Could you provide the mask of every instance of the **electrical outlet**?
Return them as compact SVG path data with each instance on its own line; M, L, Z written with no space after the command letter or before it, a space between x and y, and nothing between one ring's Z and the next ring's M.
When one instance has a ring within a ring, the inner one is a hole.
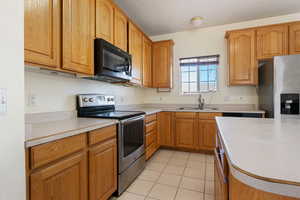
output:
M34 94L30 94L28 97L28 106L36 106L37 104L37 96Z
M6 114L7 112L7 89L1 88L0 89L0 114Z

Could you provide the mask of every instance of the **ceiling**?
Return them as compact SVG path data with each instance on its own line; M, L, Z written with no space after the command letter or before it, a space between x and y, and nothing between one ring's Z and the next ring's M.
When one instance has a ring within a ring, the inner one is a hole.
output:
M300 0L114 0L118 5L125 10L129 17L137 23L145 32L151 36L176 32L192 28L190 23L190 19L195 16L199 16L204 17L204 22L200 27L205 27L238 22L262 18L282 15L299 12L300 10Z

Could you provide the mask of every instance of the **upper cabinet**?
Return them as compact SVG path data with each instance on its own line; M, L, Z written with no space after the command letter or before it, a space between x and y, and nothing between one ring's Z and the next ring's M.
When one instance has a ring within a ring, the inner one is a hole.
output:
M61 0L25 0L24 3L25 12L24 19L24 26L25 54L25 62L43 65L56 68L60 68L61 56L61 11Z
M258 71L255 53L255 30L251 30L247 30L232 32L228 34L228 40L229 62L229 85L257 85L257 69Z
M68 70L81 73L88 74L94 74L94 66L93 57L94 52L93 48L93 44L95 36L95 0L63 0L63 63L62 68Z
M143 52L143 35L141 31L132 23L130 21L129 26L129 52L132 56L132 78L131 82L135 84L141 85L142 83L142 66L143 62L142 58Z
M282 25L277 25L262 27L257 29L257 58L260 59L271 58L275 56L285 55L288 54L288 25L284 24Z
M152 87L152 41L148 39L148 38L144 36L143 39L143 86L146 87Z
M172 88L172 78L173 58L173 49L174 43L171 39L166 41L154 42L152 47L153 49L153 60L152 64L153 74L153 87L156 88Z
M228 40L229 78L229 85L233 86L236 85L258 85L258 62L262 59L269 59L275 56L279 56L291 54L300 54L300 22L293 22L291 23L279 24L260 27L256 27L240 30L234 30L226 33L226 37Z
M290 24L289 29L289 53L292 54L300 54L300 22L298 22Z
M127 30L128 25L128 21L127 18L118 8L114 8L114 44L121 49L127 52L128 44L128 33L127 35L128 29Z
M96 36L97 38L101 38L111 43L115 42L114 41L114 6L111 1L112 0L96 0Z

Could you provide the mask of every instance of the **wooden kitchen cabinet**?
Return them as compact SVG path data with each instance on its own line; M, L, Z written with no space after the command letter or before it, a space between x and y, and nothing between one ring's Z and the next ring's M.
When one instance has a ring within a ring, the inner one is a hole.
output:
M61 6L62 0L25 0L24 3L25 14L24 15L24 44L25 62L43 65L55 68L59 68L61 60Z
M94 50L95 26L95 0L63 0L63 6L62 10L63 16L63 61L62 68L71 71L86 74L94 75Z
M257 29L257 58L260 59L272 58L275 56L279 56L288 54L288 25L286 24L275 25L263 27Z
M108 141L100 144L92 148L89 152L89 170L90 168L89 174L90 196L90 200L107 200L111 195L117 188L117 152L116 139L112 139Z
M143 58L142 60L143 52L143 35L141 31L131 22L129 22L129 52L132 56L132 78L131 82L135 84L141 85L142 83L142 72Z
M197 122L196 113L189 113L182 112L178 113L175 113L175 125L176 147L188 148L189 149L194 149L196 145L196 140Z
M151 88L152 86L152 41L148 39L148 38L144 36L143 39L143 86Z
M55 199L74 200L87 200L88 196L87 191L87 158L86 153L80 153L73 156L64 159L56 163L46 167L31 174L30 179L30 194L31 200L51 200Z
M300 22L296 22L289 25L289 54L300 54Z
M153 60L152 64L153 74L153 87L156 88L172 88L173 58L173 50L174 42L171 40L168 40L164 41L154 42L152 47L153 49Z
M114 41L114 6L111 0L96 0L96 36L97 38L101 38L111 43L115 42Z
M128 48L128 20L126 16L117 8L115 6L114 11L114 45L127 52Z
M229 85L256 85L258 80L258 64L256 58L256 36L254 28L249 30L245 30L230 32L227 37L228 41L229 61Z
M145 135L145 148L146 160L147 160L159 149L160 145L160 138L158 134L158 125L157 114L153 114L151 115L147 115L145 119L145 124L146 128Z
M215 138L216 138L217 129L215 120L199 120L198 125L199 137L198 144L200 144L200 148L205 148L213 150L216 146L216 142Z
M173 113L171 112L162 112L158 113L158 132L160 139L160 144L161 146L170 147L175 147L175 137L173 131L172 124L173 126Z

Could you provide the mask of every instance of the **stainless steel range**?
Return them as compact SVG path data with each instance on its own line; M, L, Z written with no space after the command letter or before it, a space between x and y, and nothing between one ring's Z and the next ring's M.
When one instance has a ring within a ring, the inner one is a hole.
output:
M96 94L84 94L77 96L77 105L78 117L99 118L106 118L115 119L119 120L118 129L118 175L118 187L117 194L120 195L134 180L143 170L145 167L145 142L144 131L145 129L144 124L145 112L119 111L115 110L115 101L113 96L108 96Z

